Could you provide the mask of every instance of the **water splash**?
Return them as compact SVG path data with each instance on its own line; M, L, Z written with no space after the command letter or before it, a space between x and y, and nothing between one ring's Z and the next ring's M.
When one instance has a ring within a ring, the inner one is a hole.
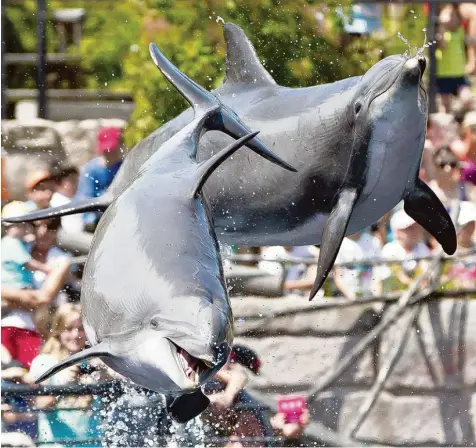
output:
M187 446L192 442L191 446L204 447L205 433L202 421L199 417L183 425L173 422L165 411L165 402L161 395L146 390L138 391L131 382L125 382L123 389L123 394L117 397L111 389L111 394L102 396L99 415L98 428L102 434L103 446L114 448L136 446L168 446L172 447Z
M397 34L397 37L406 44L408 48L407 49L404 54L404 56L408 57L409 55L409 51L411 54L411 47L408 40L400 33L400 30Z

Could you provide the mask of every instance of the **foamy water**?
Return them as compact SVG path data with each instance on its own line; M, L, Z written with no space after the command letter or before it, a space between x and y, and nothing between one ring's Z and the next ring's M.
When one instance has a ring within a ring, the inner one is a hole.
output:
M103 436L103 446L113 447L138 446L163 446L174 447L187 446L204 447L205 435L203 423L199 417L185 424L179 424L173 421L166 415L164 397L151 392L137 391L131 383L124 383L124 395L116 396L111 388L111 396L106 395L99 397L102 403L101 408L95 411L99 417L98 426Z

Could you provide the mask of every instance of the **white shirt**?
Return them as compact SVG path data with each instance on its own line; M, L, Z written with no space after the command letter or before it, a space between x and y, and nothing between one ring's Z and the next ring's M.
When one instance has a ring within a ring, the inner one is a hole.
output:
M71 233L75 233L82 232L84 228L83 214L75 214L77 215L72 215L61 217L61 225L65 232ZM51 207L55 207L65 205L71 202L72 199L58 192L55 192L52 197L50 204Z
M430 256L430 251L426 245L422 242L417 243L410 252L406 252L399 242L396 240L386 244L382 250L382 258L387 259L404 260L422 257ZM385 265L378 266L378 275L381 280L389 278L392 274L389 266ZM414 261L403 262L404 269L409 271L414 269L418 263Z
M278 258L282 259L297 258L316 258L318 254L317 249L313 245L309 246L296 246L292 248L290 252L287 252L283 246L276 246L266 247L262 252L262 256L265 260L259 262L258 267L263 270L272 275L280 276L284 275L284 268L281 263L270 261L265 261L266 259L270 260ZM289 268L288 277L291 276L293 280L298 279L295 277L302 277L307 270L307 266L304 264L302 265L294 265Z

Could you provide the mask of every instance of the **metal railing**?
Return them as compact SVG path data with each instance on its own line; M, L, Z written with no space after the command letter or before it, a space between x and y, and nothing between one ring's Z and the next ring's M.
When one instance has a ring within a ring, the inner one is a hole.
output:
M73 396L77 397L87 395L103 397L109 402L106 406L110 406L111 402L127 393L125 385L129 392L133 390L144 393L141 403L127 403L117 406L114 410L120 413L125 412L132 412L139 409L157 410L163 417L158 419L156 433L154 437L160 446L166 446L170 437L167 430L171 423L166 416L163 400L161 395L132 384L117 380L85 385L75 384L56 386L33 386L18 384L2 384L2 400L7 399L30 398L42 396L49 396L62 397ZM245 411L252 412L257 416L262 428L262 437L243 437L238 440L244 443L258 443L264 446L282 446L286 439L275 434L269 422L269 407L261 404L246 392L241 391L232 409L236 411ZM89 438L73 439L69 438L49 440L36 439L32 441L38 446L47 446L53 444L59 444L65 446L103 446L105 440L107 446L107 434L99 438ZM20 411L11 410L15 412L37 415L42 414L46 415L60 411L86 411L92 408L76 407L60 407L41 409L33 405ZM209 434L203 435L200 443L206 446L224 446L231 438ZM165 427L160 427L166 422Z

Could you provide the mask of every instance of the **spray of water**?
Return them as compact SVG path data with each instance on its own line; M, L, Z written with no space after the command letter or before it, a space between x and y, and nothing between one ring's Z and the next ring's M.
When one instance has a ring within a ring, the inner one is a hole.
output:
M415 47L413 50L408 40L399 32L397 34L398 38L404 42L407 46L408 47L404 54L405 56L410 58L417 57L421 56L427 47L428 48L437 42L435 41L431 42L427 42L427 37L426 28L423 28L422 30L424 34L424 41L422 46L420 47Z
M112 448L136 446L161 446L176 447L187 446L192 442L192 446L204 448L205 438L205 431L201 419L198 417L184 425L177 424L167 416L163 399L159 394L137 390L132 383L124 383L123 394L118 397L112 389L110 395L101 397L102 405L99 414L99 429L103 436L103 445Z

